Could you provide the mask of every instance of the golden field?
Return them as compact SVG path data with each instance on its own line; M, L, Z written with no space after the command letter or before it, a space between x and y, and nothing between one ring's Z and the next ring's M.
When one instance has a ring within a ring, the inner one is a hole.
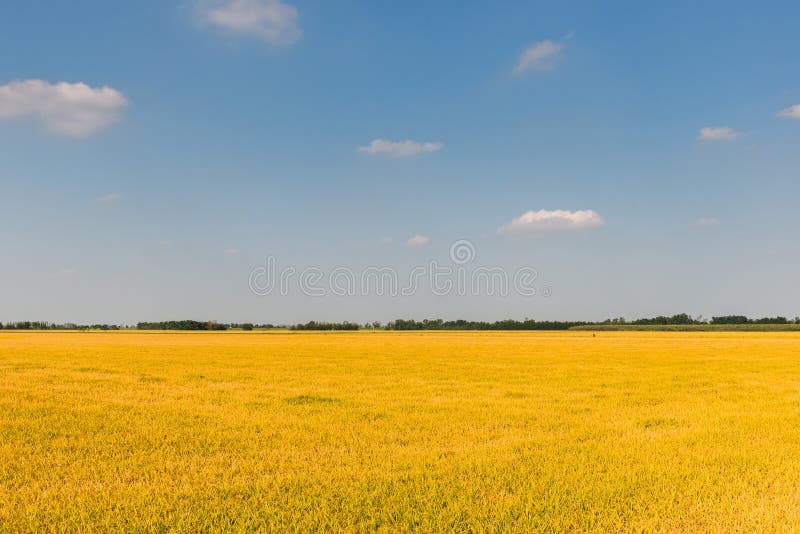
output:
M157 532L256 531L299 532L425 531L800 532L800 333L563 332L287 333L0 333L0 532L95 531Z

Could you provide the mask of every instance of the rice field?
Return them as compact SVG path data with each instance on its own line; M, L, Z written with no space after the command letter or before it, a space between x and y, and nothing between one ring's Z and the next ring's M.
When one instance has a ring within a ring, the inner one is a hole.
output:
M0 532L124 531L129 532L273 531L278 532L456 532L800 532L800 332L570 332L144 333L42 333L0 332Z

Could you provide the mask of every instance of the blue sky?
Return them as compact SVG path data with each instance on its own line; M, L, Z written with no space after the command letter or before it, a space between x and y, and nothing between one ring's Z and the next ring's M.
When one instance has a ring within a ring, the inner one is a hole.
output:
M60 3L10 0L0 6L0 321L27 320L127 322L188 317L229 321L388 320L399 317L589 319L667 314L800 314L798 228L800 112L799 6L796 2L330 2L261 0L98 2ZM255 295L247 285L251 272L273 255L279 266L364 269L369 266L391 266L403 278L415 266L448 261L450 244L467 238L478 253L470 267L536 268L538 295L436 295L422 289L411 296Z

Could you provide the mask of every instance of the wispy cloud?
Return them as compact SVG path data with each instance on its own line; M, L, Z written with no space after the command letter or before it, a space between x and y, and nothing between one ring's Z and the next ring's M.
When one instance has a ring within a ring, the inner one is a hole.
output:
M79 138L84 138L99 132L121 119L122 110L129 105L128 99L119 91L107 86L94 88L82 83L50 83L46 81L33 79L34 80L14 81L0 87L0 119L32 119L38 121L51 133Z
M111 194L102 195L95 200L100 203L106 205L111 205L117 203L124 197L120 194L116 193L109 193Z
M236 255L240 252L239 249L233 248L229 248L224 251L224 254L229 255Z
M48 277L53 280L62 280L71 278L75 277L78 273L78 269L74 268L64 268L49 274Z
M796 119L800 119L800 104L796 104L782 110L778 114L779 117L785 118Z
M439 142L420 142L409 140L394 142L382 139L375 139L368 146L359 146L357 151L374 155L385 155L398 158L405 157L411 157L426 153L431 153L439 151L443 148L443 143Z
M705 227L712 226L716 226L720 224L720 222L718 219L711 217L701 217L694 222L695 226Z
M416 235L409 238L406 243L408 246L413 248L420 247L430 244L430 238L426 236L420 235Z
M577 211L541 209L537 211L529 211L514 219L508 224L501 227L496 231L500 234L509 232L555 230L568 230L598 227L603 225L604 221L598 213L592 210L581 210Z
M165 249L170 248L172 244L171 241L167 240L160 240L158 243L160 248Z
M525 49L521 55L513 69L513 73L517 75L530 71L543 71L552 69L558 64L562 57L565 44L574 34L571 32L560 41L544 40L536 42Z
M715 142L719 141L724 142L732 141L742 136L742 133L728 127L704 127L699 131L698 139L705 142Z
M196 5L196 10L201 21L230 32L259 39L272 44L287 45L296 42L300 37L302 33L298 25L298 12L296 8L279 0L200 0Z

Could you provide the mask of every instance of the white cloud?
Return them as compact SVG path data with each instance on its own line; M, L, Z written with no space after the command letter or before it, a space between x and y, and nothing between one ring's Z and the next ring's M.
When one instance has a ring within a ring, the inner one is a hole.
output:
M78 269L74 268L65 268L54 272L49 275L49 278L55 280L60 280L72 278L78 274Z
M124 197L120 194L116 193L111 193L98 197L97 200L98 202L103 204L110 205L119 201Z
M104 129L120 119L122 110L130 104L127 98L120 92L108 86L93 88L83 83L73 83L61 82L52 84L46 81L35 80L13 81L0 87L0 119L18 119L31 118L40 122L51 133L80 138L85 138Z
M279 0L221 0L211 1L201 0L197 7L197 11L201 19L205 22L231 32L257 38L272 44L288 45L297 41L302 33L298 25L298 12L296 8Z
M382 139L375 139L368 146L359 146L357 151L375 155L382 154L397 158L404 157L412 157L420 154L437 152L443 148L443 143L439 142L426 142L422 143L410 140L398 142L394 142Z
M741 132L735 131L734 129L727 127L705 127L700 130L698 138L699 140L707 142L724 141L733 141L742 135Z
M235 255L239 253L239 250L235 248L230 248L228 249L227 249L223 252L227 255Z
M561 57L564 46L563 42L557 42L550 40L544 40L535 43L527 48L521 55L512 72L517 75L529 71L540 71L552 69L557 65ZM571 37L568 34L567 38Z
M800 104L796 104L782 110L778 114L779 117L794 119L800 119Z
M697 226L705 227L708 226L716 226L720 224L720 222L718 219L709 217L703 217L696 220L694 224Z
M528 211L508 224L499 228L497 232L501 234L508 232L543 230L565 230L598 227L603 225L604 221L600 215L592 210L569 211L565 210L547 210L543 209L536 211Z
M408 247L421 247L430 244L430 237L420 235L416 235L409 238L406 243Z

